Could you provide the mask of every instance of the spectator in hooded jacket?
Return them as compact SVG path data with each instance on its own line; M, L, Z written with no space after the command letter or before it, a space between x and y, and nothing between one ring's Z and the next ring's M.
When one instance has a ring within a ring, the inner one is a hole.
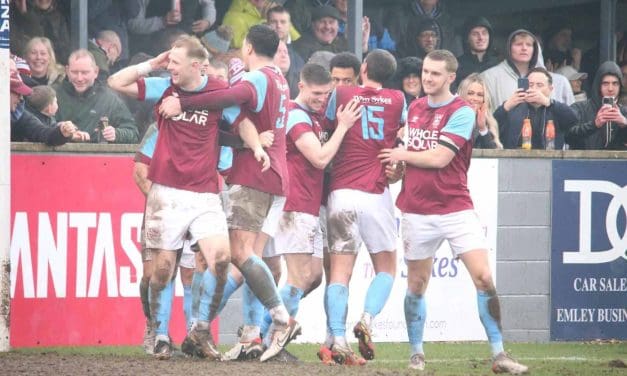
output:
M405 47L400 52L401 56L405 57L410 56L418 57L422 60L428 53L441 47L441 37L439 28L434 20L430 19L426 19L418 23L411 24L407 31L406 36Z
M605 61L597 70L588 99L584 102L578 102L572 105L578 119L577 125L571 130L568 136L568 141L572 149L602 149L625 150L627 141L627 107L621 106L618 102L622 89L621 85L622 73L617 64L611 61Z
M449 50L456 56L460 55L463 51L459 38L455 34L456 25L454 23L453 18L446 10L441 1L437 0L402 0L397 2L397 5L391 6L384 19L384 26L388 29L392 39L397 42L397 50L400 56L412 56L404 52L408 46L398 45L406 43L406 34L408 29L413 25L420 23L425 20L433 20L438 31L437 33L440 38L440 44L441 48Z
M456 78L456 86L471 73L480 73L498 64L499 62L498 57L493 47L492 42L493 29L491 23L485 18L480 16L470 18L466 21L463 31L463 42L464 54L458 57L459 66Z
M518 79L522 77L526 77L529 71L535 67L538 60L539 46L537 39L534 34L524 29L520 29L511 33L507 41L507 58L497 65L485 71L481 74L490 93L491 97L491 103L497 107L504 103L517 89Z

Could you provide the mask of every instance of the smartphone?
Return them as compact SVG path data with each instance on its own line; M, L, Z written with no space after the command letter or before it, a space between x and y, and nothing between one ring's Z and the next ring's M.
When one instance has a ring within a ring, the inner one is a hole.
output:
M523 89L523 91L527 91L529 88L529 82L528 78L524 77L520 77L522 78L518 78L518 89Z
M614 97L606 96L605 95L602 99L602 104L605 105L609 105L613 107L615 103L614 102Z

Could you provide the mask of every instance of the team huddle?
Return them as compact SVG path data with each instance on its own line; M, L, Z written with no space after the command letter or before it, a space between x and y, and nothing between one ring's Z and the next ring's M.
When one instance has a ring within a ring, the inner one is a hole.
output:
M359 85L334 86L329 70L311 62L301 70L298 96L291 102L287 82L272 62L280 41L276 33L265 25L252 26L244 41L241 54L247 73L231 85L202 70L209 55L197 39L187 36L179 38L170 50L146 62L121 70L109 78L109 86L122 93L155 104L156 130L147 133L138 153L147 165L146 205L143 234L143 260L151 265L150 279L141 293L149 328L155 335L151 351L158 359L168 359L173 351L168 331L173 294L173 281L181 255L195 259L190 292L190 305L186 310L188 333L180 349L186 354L214 360L273 359L285 352L285 346L302 332L295 319L301 300L326 280L324 303L328 335L317 356L326 364L362 365L376 356L372 336L372 321L382 310L390 294L396 273L396 241L398 234L389 182L404 179L396 204L402 212L401 228L408 274L405 314L411 351L409 367L421 371L426 366L422 339L426 316L425 294L436 250L445 239L466 266L477 289L478 310L492 349L492 371L522 375L528 368L512 359L503 349L499 303L488 263L487 246L465 182L470 162L475 113L466 102L449 92L458 66L454 55L441 49L431 52L424 61L422 79L426 96L407 105L402 92L382 87L397 69L394 57L384 49L371 51L360 66ZM346 339L349 284L358 251L363 245L368 249L376 274L368 288L361 318L352 330L359 342L359 355L353 352ZM224 354L219 352L211 335L210 324L241 284L243 291L244 320L238 344ZM285 285L277 287L281 257L288 267ZM147 77L156 69L168 69L170 77ZM220 173L227 175L224 185Z

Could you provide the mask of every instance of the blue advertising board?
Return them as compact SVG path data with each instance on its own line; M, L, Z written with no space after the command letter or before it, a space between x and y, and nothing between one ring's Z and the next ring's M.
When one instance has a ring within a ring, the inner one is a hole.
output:
M553 160L551 287L551 340L627 339L627 161L565 161Z
M0 49L9 49L10 45L9 22L9 0L0 0Z

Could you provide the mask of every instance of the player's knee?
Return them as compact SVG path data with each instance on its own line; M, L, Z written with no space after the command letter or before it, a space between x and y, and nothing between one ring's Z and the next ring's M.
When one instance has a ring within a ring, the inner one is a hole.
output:
M151 288L154 283L162 284L165 286L168 282L171 276L171 264L168 262L164 262L156 267L153 273L151 280Z
M488 291L495 291L495 289L491 274L489 270L483 272L479 274L474 278L477 290Z

